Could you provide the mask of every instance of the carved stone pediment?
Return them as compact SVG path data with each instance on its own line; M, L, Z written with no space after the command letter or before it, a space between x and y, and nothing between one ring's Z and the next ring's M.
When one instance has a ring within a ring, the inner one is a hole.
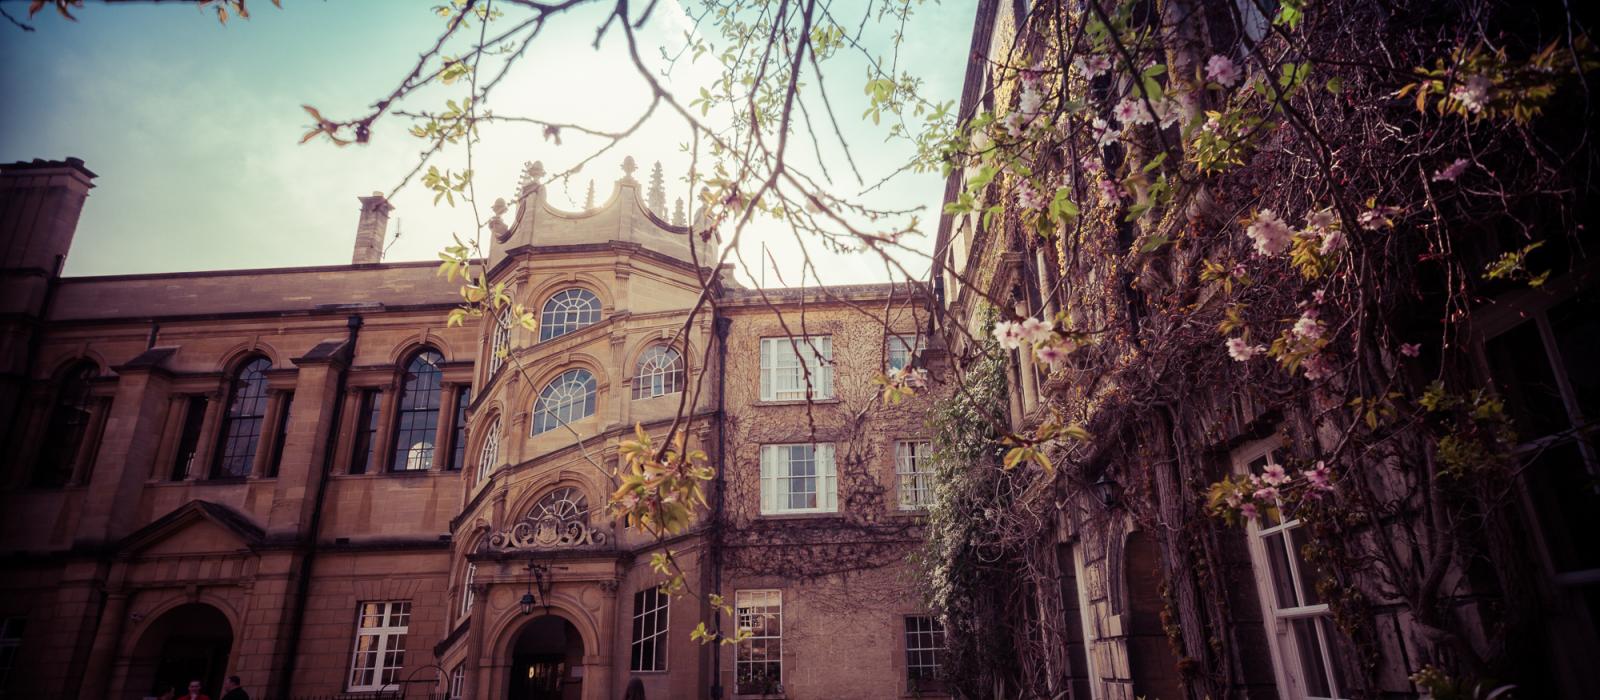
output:
M609 542L610 534L608 530L592 526L581 520L563 520L552 515L530 516L505 529L496 532L487 540L487 547L492 551L518 551L564 549L593 548L605 546Z

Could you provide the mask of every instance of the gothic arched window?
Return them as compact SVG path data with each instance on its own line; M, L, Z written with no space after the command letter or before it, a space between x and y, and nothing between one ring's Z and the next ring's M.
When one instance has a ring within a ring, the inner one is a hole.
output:
M216 460L212 474L213 478L242 478L249 475L260 441L268 400L267 380L265 373L272 365L265 357L256 357L243 364L236 372L230 385L230 399L220 435Z
M488 373L486 379L494 377L504 363L505 355L509 350L511 329L514 323L511 310L508 306L496 317L488 362Z
M98 376L98 367L91 362L85 362L71 368L62 374L52 410L42 451L34 475L34 484L40 486L62 486L70 481L79 455L86 440L92 416L91 380Z
M428 470L432 466L440 412L442 371L439 366L443 361L442 355L435 350L425 349L414 355L407 365L402 388L398 398L392 471Z
M501 424L501 419L497 416L490 424L481 447L480 451L476 483L482 483L487 480L494 470L498 467Z
M535 406L532 434L536 435L593 415L596 403L596 381L591 373L581 368L565 372L549 383L541 392Z
M540 322L540 341L546 341L570 333L599 321L601 305L597 297L590 291L580 288L569 288L556 293L548 299L542 308Z
M647 349L639 360L633 383L633 399L651 398L681 391L684 384L684 365L682 355L673 347L657 345Z
M532 521L551 516L560 522L578 522L587 524L589 512L587 498L579 488L571 486L563 486L555 489L541 498L531 511L529 517Z

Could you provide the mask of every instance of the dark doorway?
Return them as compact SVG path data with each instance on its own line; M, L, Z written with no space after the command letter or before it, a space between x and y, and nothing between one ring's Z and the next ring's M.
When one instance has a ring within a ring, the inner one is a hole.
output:
M205 693L214 697L219 695L222 679L228 667L233 635L230 623L222 613L210 605L193 603L180 606L165 613L147 628L137 644L130 662L129 689L141 695L150 694L158 695L170 687L180 694L186 690L189 681L201 680Z
M547 615L532 620L521 631L512 650L512 663L508 687L510 700L578 700L582 697L583 663L583 640L577 629L564 618Z
M1136 531L1127 536L1124 547L1124 572L1127 588L1127 645L1134 695L1165 700L1186 698L1178 670L1178 663L1162 623L1162 615L1165 605L1160 589L1165 578L1161 569L1159 545L1144 532Z

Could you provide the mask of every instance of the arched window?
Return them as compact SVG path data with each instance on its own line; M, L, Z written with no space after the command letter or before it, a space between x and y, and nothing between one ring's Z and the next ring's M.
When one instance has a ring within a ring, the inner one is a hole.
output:
M500 417L496 416L490 424L481 447L476 482L481 484L486 481L498 466L501 425Z
M596 397L596 381L591 373L582 369L574 369L564 373L548 384L541 392L535 406L532 434L536 435L593 415L595 411Z
M682 390L684 382L684 367L682 357L678 351L672 347L659 345L648 348L640 358L634 380L633 391L633 399L645 399L678 392Z
M242 478L249 475L258 448L267 407L267 379L264 373L271 367L271 362L262 356L248 361L236 371L230 387L230 396L218 447L217 457L212 474L213 478Z
M495 327L493 331L488 364L488 374L486 378L493 378L504 363L504 354L509 352L510 336L513 322L511 309L509 307L502 310L495 320Z
M98 367L90 362L84 362L71 368L62 374L49 421L46 437L34 476L35 486L62 486L69 482L90 428L92 399L90 392L91 382L98 374Z
M601 305L597 297L586 289L578 288L569 288L556 293L547 300L542 309L540 321L540 341L546 341L570 333L599 321Z
M398 402L394 447L394 458L391 469L396 471L426 470L432 467L441 401L442 355L434 350L429 349L416 353L408 364Z
M573 522L588 523L589 508L586 497L579 488L571 486L566 486L555 489L541 498L530 513L530 519L537 520L547 517L553 517L562 523Z

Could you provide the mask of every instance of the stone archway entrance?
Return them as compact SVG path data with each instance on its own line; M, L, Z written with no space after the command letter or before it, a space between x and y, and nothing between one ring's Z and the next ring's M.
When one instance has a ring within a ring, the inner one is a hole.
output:
M546 615L534 619L523 627L511 649L512 660L507 688L510 700L578 700L582 697L584 641L576 627L562 617Z
M234 634L227 617L214 607L203 603L191 603L179 606L163 614L147 628L135 646L130 662L127 689L136 695L158 694L170 687L182 694L191 680L201 680L205 693L215 696L220 692L221 683L228 666Z

